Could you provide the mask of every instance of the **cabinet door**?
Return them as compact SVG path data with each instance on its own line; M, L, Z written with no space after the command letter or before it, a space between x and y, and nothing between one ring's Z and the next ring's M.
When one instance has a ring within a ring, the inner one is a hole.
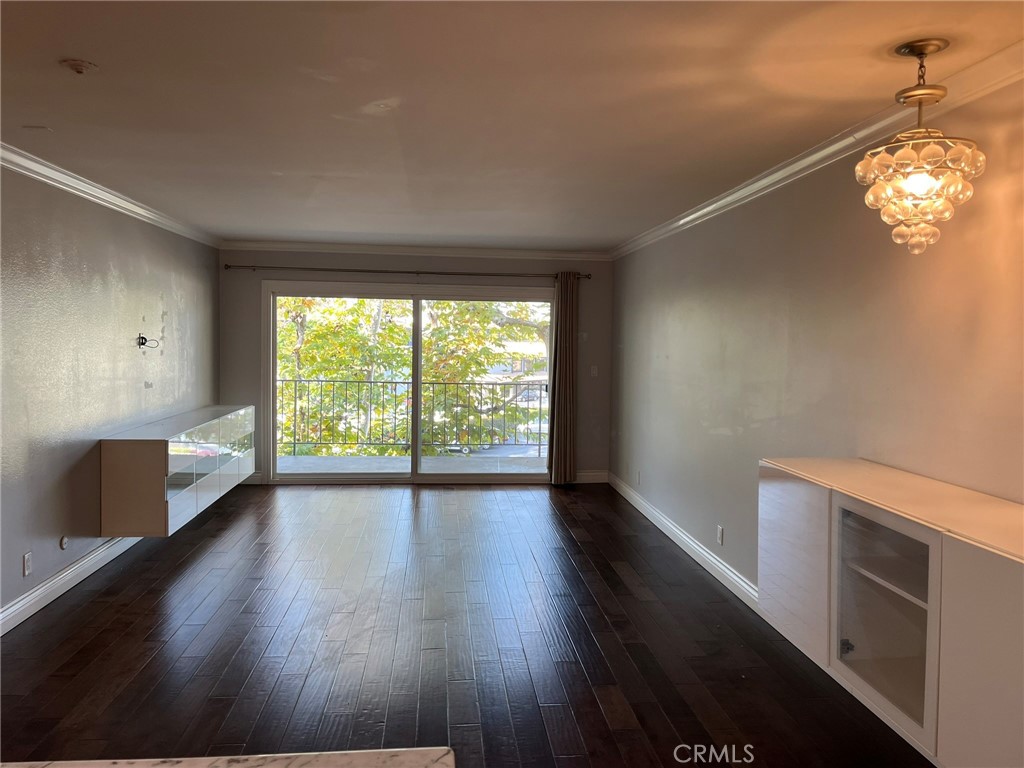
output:
M833 495L832 548L833 571L831 608L833 633L830 645L830 664L836 673L884 715L886 719L930 754L935 754L938 667L941 554L941 532L834 491Z
M759 471L758 588L758 610L767 621L819 666L826 667L828 663L828 594L829 574L828 563L829 539L830 490L766 464L761 464Z
M938 759L945 768L974 768L980 766L1018 767L1024 765L1024 604L1024 563L947 534L943 538L939 695Z

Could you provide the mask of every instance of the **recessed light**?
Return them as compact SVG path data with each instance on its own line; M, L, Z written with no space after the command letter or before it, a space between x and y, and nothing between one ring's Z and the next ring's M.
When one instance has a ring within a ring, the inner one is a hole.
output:
M20 127L25 130L40 131L53 132L53 129L48 126L44 125L34 124L27 124Z
M359 108L359 113L371 115L380 115L388 113L398 108L402 100L398 97L389 97L370 102Z
M97 70L99 67L94 63L85 60L73 58L60 59L60 65L80 75Z

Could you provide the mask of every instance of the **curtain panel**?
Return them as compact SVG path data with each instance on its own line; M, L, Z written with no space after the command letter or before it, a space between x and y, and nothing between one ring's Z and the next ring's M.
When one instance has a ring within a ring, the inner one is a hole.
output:
M553 304L552 345L552 390L550 394L550 419L548 465L552 483L557 485L575 482L576 450L575 442L576 428L576 394L578 327L578 294L579 272L558 272L555 283L555 295Z

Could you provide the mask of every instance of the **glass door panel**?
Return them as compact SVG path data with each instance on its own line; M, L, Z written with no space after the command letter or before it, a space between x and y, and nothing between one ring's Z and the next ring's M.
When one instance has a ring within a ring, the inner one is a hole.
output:
M166 484L166 499L170 499L182 491L192 486L196 481L197 445L196 436L192 433L184 433L168 441L168 476Z
M846 509L841 509L839 537L840 562L839 581L839 632L837 655L841 662L917 724L924 725L929 598L929 545Z
M183 438L187 441L196 444L195 482L199 481L215 472L219 466L220 443L219 422L215 420L194 429Z
M421 359L419 473L428 474L547 474L549 403L548 398L550 303L531 301L421 299L420 304Z
M411 474L412 420L412 349L413 305L412 299L298 296L275 297L276 366L275 387L276 474L281 475L324 475Z

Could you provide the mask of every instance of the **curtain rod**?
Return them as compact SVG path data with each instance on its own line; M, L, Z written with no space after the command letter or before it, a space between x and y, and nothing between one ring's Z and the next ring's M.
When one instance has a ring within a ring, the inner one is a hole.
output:
M498 277L557 278L557 273L529 273L453 271L407 270L316 267L282 266L224 264L224 270L282 271L334 272L339 273L376 274L449 276ZM591 279L592 275L588 273L575 273L578 279Z

